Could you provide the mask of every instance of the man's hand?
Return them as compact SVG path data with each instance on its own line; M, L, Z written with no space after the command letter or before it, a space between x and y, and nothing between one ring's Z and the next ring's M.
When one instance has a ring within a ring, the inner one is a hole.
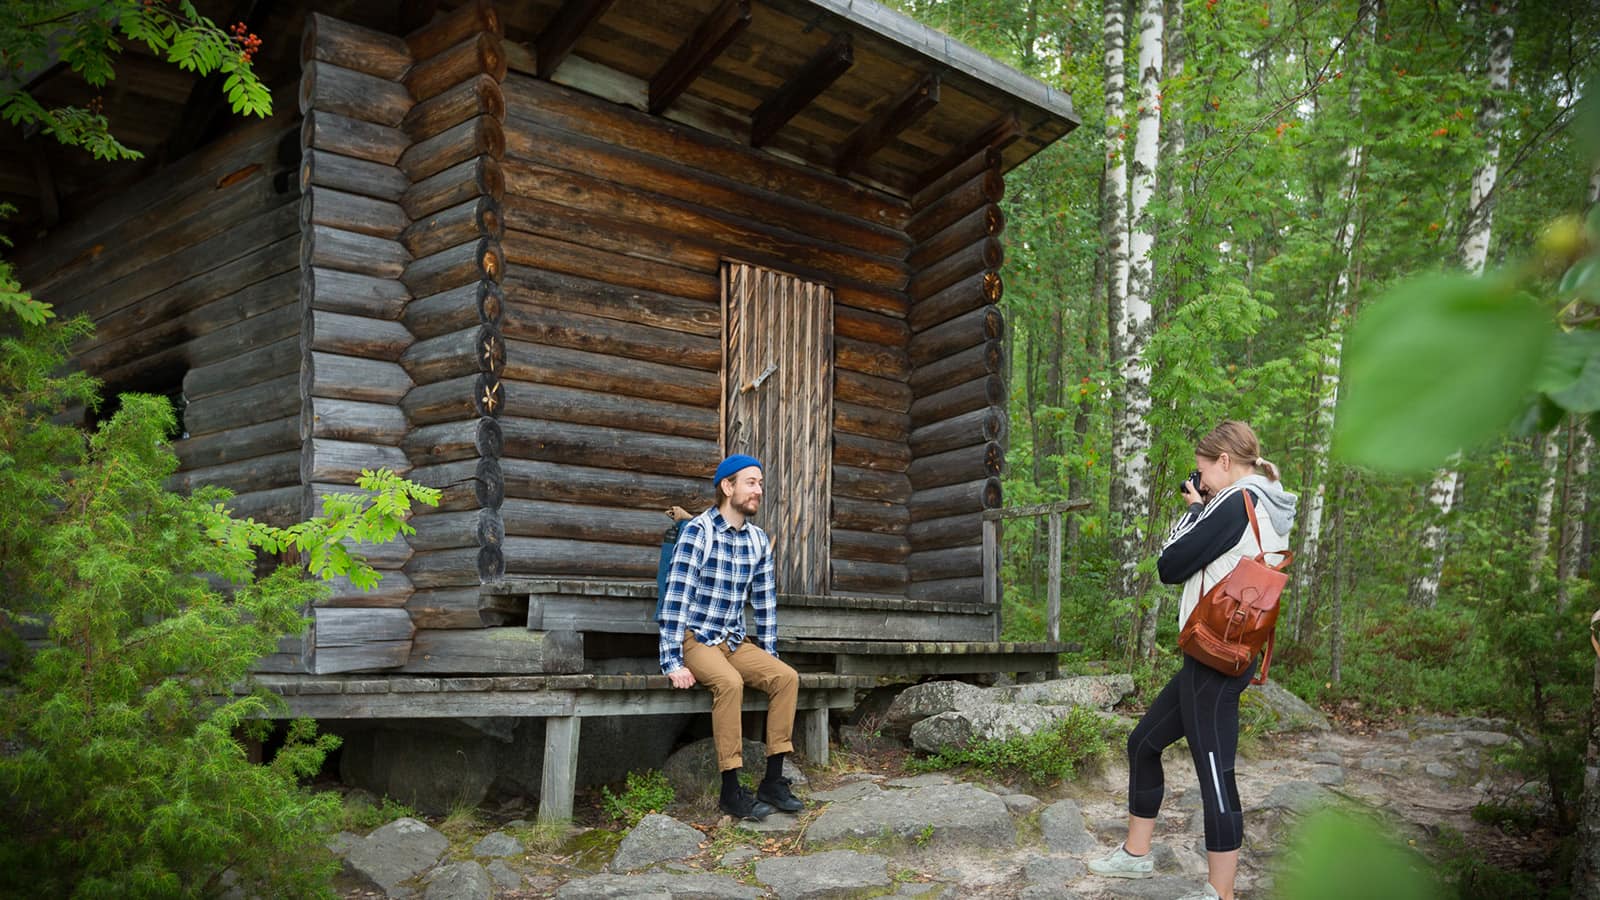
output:
M668 674L669 681L674 688L683 689L692 688L696 683L696 679L693 673L686 668L681 668Z

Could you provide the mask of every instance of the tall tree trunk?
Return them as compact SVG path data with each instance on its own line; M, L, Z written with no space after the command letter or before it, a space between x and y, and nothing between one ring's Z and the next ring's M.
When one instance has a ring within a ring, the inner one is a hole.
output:
M1478 123L1486 141L1482 163L1474 172L1466 224L1459 250L1463 267L1472 274L1482 274L1487 259L1492 231L1492 218L1500 148L1499 127L1502 114L1500 97L1509 87L1513 34L1509 11L1511 3L1491 4L1495 23L1490 32L1488 75L1490 93L1481 106ZM1416 607L1431 608L1436 602L1446 549L1445 528L1458 489L1459 475L1453 462L1436 474L1429 489L1428 499L1432 507L1432 518L1422 536L1426 565L1422 576L1411 584L1410 600Z
M1550 533L1560 460L1563 443L1560 429L1558 428L1540 438L1543 477L1537 500L1529 554L1530 580L1529 591L1536 590L1545 558L1549 548Z
M1164 145L1160 152L1168 174L1165 186L1169 208L1178 211L1171 221L1186 224L1188 217L1184 204L1188 185L1187 140L1187 126L1177 100L1177 89L1163 94L1161 103L1162 123L1165 133ZM1168 0L1164 32L1166 36L1166 83L1179 86L1184 80L1188 46L1183 24L1183 0ZM1169 242L1172 258L1179 261L1170 268L1175 271L1189 268L1185 264L1190 255L1190 242L1181 234L1174 234ZM1168 278L1169 289L1162 293L1163 302L1157 318L1164 319L1180 302L1178 278Z
M1583 533L1583 523L1587 520L1590 453L1592 442L1582 418L1575 415L1568 418L1565 444L1566 460L1561 489L1560 524L1557 541L1557 607L1564 611L1570 606L1570 584L1577 576ZM1554 442L1554 434L1549 439Z
M1122 562L1124 597L1140 593L1136 565L1145 548L1151 513L1148 455L1151 444L1148 419L1150 408L1150 366L1145 354L1153 326L1151 301L1154 282L1154 236L1156 224L1148 206L1155 192L1159 159L1164 18L1161 0L1142 0L1139 49L1140 95L1133 162L1130 172L1130 271L1121 332L1124 345L1121 365L1126 403L1123 411L1122 446L1117 454L1122 490L1122 522L1125 536ZM1146 611L1139 636L1139 648L1147 657L1154 654L1157 608Z
M1329 681L1334 684L1340 684L1342 677L1343 647L1343 602L1348 561L1345 549L1345 512L1348 494L1347 482L1340 482L1338 489L1331 521L1332 545L1332 560L1330 584L1331 594L1331 624Z
M1106 159L1103 182L1101 218L1102 241L1106 249L1106 293L1108 360L1120 359L1122 340L1119 333L1129 278L1127 203L1128 177L1126 146L1125 97L1126 81L1124 56L1126 21L1124 0L1104 0L1105 149ZM1118 457L1122 443L1122 411L1126 402L1126 388L1116 385L1111 422L1113 461ZM1109 509L1112 521L1122 508L1121 480L1113 476L1109 481Z

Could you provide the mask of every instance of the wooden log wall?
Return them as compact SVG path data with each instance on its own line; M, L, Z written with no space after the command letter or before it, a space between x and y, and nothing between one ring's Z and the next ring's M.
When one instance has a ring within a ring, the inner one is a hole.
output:
M525 576L586 572L594 577L653 578L666 505L702 510L713 499L709 475L719 455L723 352L718 267L730 258L834 286L834 397L830 584L833 592L905 595L910 582L906 566L912 400L907 258L910 205L831 177L516 71L506 78L504 291L505 503L507 574ZM464 395L464 382L429 403L447 404Z
M399 405L414 384L400 360L415 341L402 316L412 296L401 278L412 258L402 239L410 220L399 203L409 180L399 165L411 142L400 127L413 102L400 80L413 64L404 40L314 13L307 16L301 44L301 227L298 474L303 488L300 513L309 516L320 512L322 495L351 489L363 469L387 468L408 476L413 466L402 446L408 427ZM404 568L413 551L403 537L382 548L359 548L383 577L369 593L342 582L314 614L304 653L306 670L318 674L404 665L409 655L415 628L404 608L415 589Z
M908 345L910 404L908 527L905 532L911 598L981 603L981 511L1001 505L1000 476L1004 461L1006 400L1003 378L1002 323L1000 312L1003 215L997 205L1004 192L997 151L986 147L919 194L907 232L916 243L909 256L914 272L909 286Z

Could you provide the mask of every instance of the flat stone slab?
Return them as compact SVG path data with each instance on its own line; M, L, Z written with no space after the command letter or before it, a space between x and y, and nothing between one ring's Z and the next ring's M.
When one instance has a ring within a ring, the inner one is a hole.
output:
M832 790L813 792L808 795L809 799L822 802L832 802L849 800L881 794L884 790L871 781L857 781L842 785Z
M1157 876L1147 879L1098 879L1103 883L1105 892L1118 897L1141 898L1141 900L1169 900L1199 890L1201 879L1193 877L1171 876Z
M1098 848L1098 842L1089 831L1084 818L1076 802L1070 799L1064 799L1048 806L1040 816L1040 826L1045 844L1052 852L1085 853Z
M612 872L625 872L650 866L664 861L684 859L697 853L705 837L701 832L670 817L659 814L648 814L623 839L610 865Z
M492 893L492 878L485 868L474 860L447 865L433 871L427 878L428 885L423 900L490 900Z
M1009 811L998 796L969 784L955 784L885 791L881 796L838 802L829 805L808 827L805 836L808 846L843 840L870 840L891 836L922 843L973 844L990 847L1010 847L1015 845L1015 831Z
M507 858L521 856L524 851L523 845L515 838L503 832L496 831L479 840L473 847L472 852L475 857Z
M803 856L763 859L755 865L755 878L772 888L781 900L823 900L854 897L862 892L890 886L892 882L887 872L887 859L882 856L845 850L835 850Z
M351 845L345 860L346 871L355 877L366 880L386 893L391 893L399 883L411 878L433 866L448 849L449 841L443 834L417 819L405 817L381 826L359 842Z
M1284 809L1299 813L1308 812L1331 802L1333 794L1321 785L1303 781L1280 784L1274 788L1257 808L1263 810Z
M759 900L764 893L761 889L744 885L729 877L716 875L681 875L653 873L640 875L602 875L570 881L558 889L555 896L558 900Z

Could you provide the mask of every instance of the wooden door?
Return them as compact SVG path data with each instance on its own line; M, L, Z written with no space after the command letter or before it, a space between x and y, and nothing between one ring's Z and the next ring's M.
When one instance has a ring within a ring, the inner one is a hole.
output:
M747 453L763 461L765 489L761 512L755 519L772 540L777 588L781 593L824 594L829 582L830 513L833 388L833 295L830 287L750 265L728 262L722 268L724 347L722 423L725 453Z

